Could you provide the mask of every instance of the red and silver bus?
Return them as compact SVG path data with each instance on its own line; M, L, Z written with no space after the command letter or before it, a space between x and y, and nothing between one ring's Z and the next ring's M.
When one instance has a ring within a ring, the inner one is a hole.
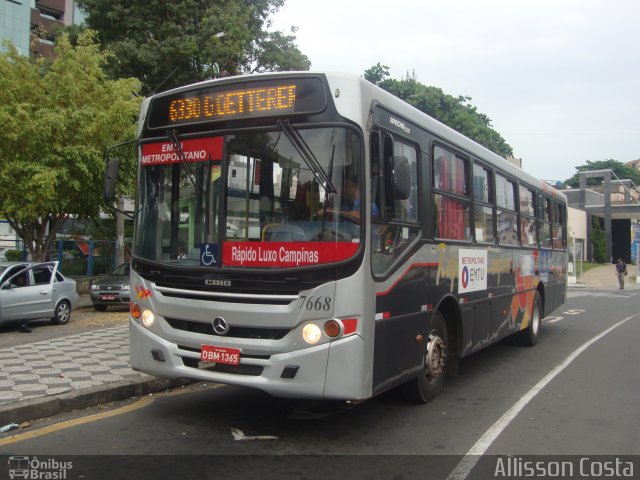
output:
M322 399L362 400L399 386L411 398L425 403L441 390L447 371L457 370L458 360L512 334L531 346L537 342L542 318L564 302L566 293L566 199L562 194L488 150L363 79L352 75L300 72L231 77L186 86L152 96L141 107L138 143L139 157L131 279L132 298L130 322L132 368L165 378L188 378L257 388L277 396ZM107 178L115 179L117 162L110 162Z

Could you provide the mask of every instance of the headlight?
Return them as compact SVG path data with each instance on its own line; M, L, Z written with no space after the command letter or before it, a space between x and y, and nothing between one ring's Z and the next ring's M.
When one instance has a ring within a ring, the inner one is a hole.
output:
M142 313L142 322L145 327L150 328L153 324L155 320L155 317L152 311L148 310L144 310Z
M304 340L308 343L313 345L317 343L321 338L322 334L321 330L317 325L313 324L307 324L303 329L302 335Z
M99 285L95 284L92 284L91 287L90 287L92 291L97 290L99 290Z
M126 290L126 291L130 290L130 285L128 284L126 284L122 286L122 290Z

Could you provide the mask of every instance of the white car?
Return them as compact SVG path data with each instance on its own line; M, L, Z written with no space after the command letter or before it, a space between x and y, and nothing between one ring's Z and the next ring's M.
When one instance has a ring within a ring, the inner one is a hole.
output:
M69 321L72 309L77 306L79 299L75 280L64 277L58 270L58 262L45 262L39 263L23 262L15 263L0 263L0 324L43 318L50 318L53 324L65 324Z

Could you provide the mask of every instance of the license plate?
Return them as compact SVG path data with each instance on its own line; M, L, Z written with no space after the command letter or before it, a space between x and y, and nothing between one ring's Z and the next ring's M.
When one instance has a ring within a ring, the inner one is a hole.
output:
M227 364L232 365L238 365L240 362L240 350L235 348L221 347L218 346L202 345L201 350L201 361L206 362Z
M116 298L114 294L101 294L100 297L101 300L106 301L112 301L116 300Z

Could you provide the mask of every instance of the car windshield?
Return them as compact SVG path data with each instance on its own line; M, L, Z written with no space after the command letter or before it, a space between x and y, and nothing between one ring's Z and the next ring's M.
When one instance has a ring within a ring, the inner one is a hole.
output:
M159 262L192 266L277 268L329 263L347 259L357 251L360 240L360 196L362 149L360 138L354 131L343 127L302 129L296 130L289 126L271 131L187 140L143 145L138 191L138 215L135 232L134 253L137 257Z
M129 266L128 262L127 264L122 264L117 267L112 273L112 275L119 276L128 276L130 273Z

